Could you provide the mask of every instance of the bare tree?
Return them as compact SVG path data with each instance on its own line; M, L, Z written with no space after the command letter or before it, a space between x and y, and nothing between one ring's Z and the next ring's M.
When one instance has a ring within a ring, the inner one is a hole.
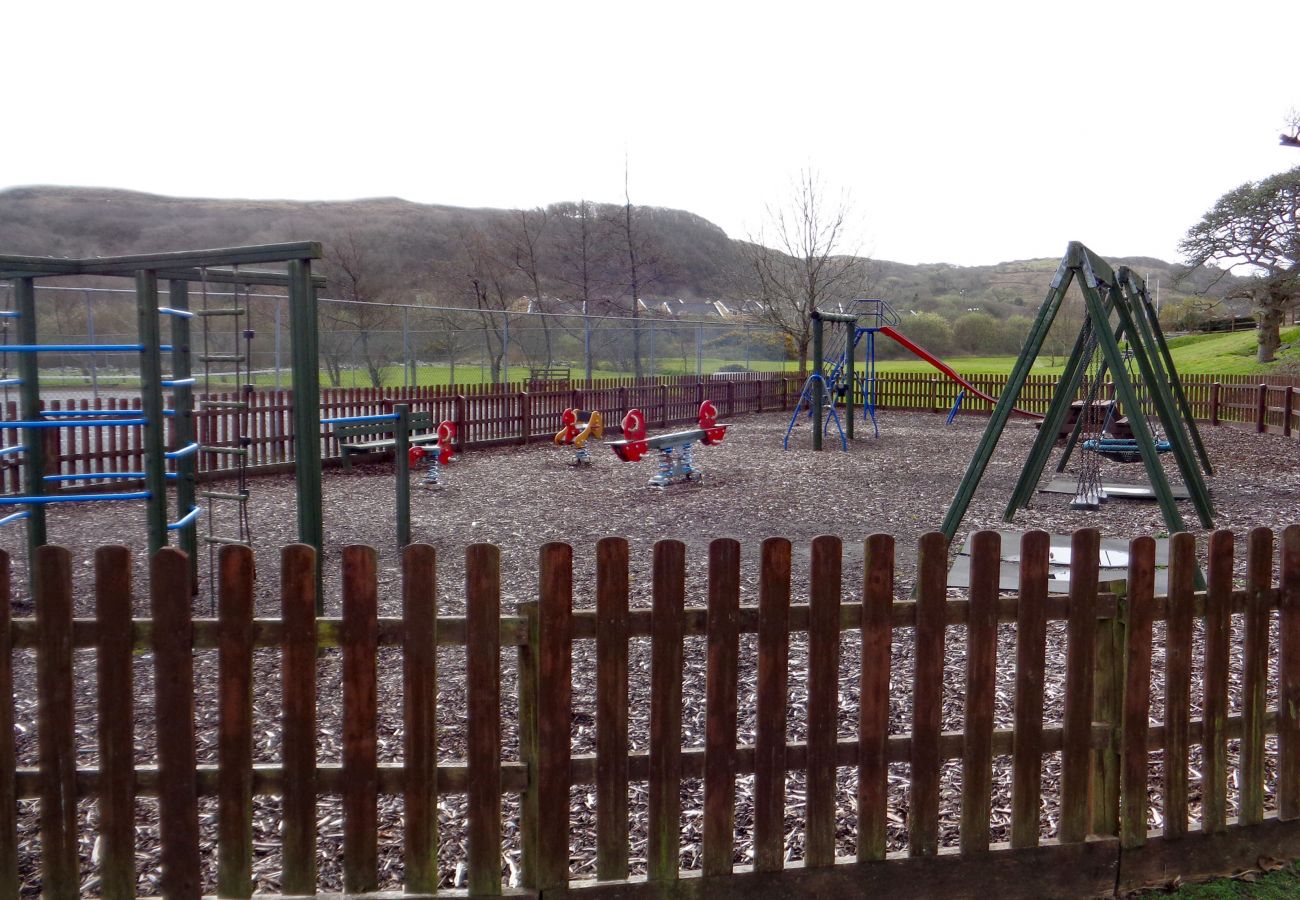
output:
M545 295L542 286L542 266L545 240L550 219L547 210L540 208L513 211L510 222L503 230L501 237L513 266L517 272L526 282L530 290L533 310L544 315L538 316L543 334L545 357L544 365L549 368L554 360L554 354L550 320L546 313Z
M505 262L498 253L499 245L476 227L460 227L458 255L452 264L454 270L453 281L457 293L468 298L469 305L478 310L489 360L493 385L501 383L503 366L508 348L508 324L506 320L511 300L517 294L512 279L514 274L513 267Z
M592 377L592 360L591 341L593 324L591 320L592 302L596 299L595 292L605 286L598 273L604 270L609 260L610 251L593 204L584 199L574 203L553 204L549 209L552 219L556 224L555 234L558 278L567 296L581 305L583 332L585 380L589 383Z
M1300 108L1293 107L1288 113L1284 125L1286 131L1279 136L1281 145L1293 147L1300 147Z
M765 226L744 249L757 281L761 319L786 335L797 355L800 375L807 374L812 311L864 295L870 272L868 261L845 246L851 221L851 206L845 194L829 203L825 196L825 188L818 173L811 168L800 171L789 196L780 206L767 206Z
M627 165L625 161L625 203L609 220L609 225L625 263L623 284L629 303L629 314L632 319L632 360L635 377L643 376L641 320L642 291L662 276L662 263L648 236L641 227L639 210L631 203Z
M348 349L359 355L372 387L382 387L389 368L397 361L398 351L390 336L386 341L383 332L394 328L393 291L377 267L371 264L365 249L353 233L349 232L344 238L327 248L325 259L329 283L340 304L331 304L322 317L332 331L352 333L351 341L339 337L324 340L321 345L327 349L327 367L331 380L337 385L341 380L342 359ZM338 351L331 365L329 354Z

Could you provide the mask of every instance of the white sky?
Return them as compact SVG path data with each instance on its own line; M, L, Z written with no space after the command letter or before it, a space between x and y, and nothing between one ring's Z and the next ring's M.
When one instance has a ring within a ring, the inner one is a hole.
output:
M767 204L781 199L798 169L810 165L850 194L861 225L860 251L886 260L977 264L1061 254L1072 238L1106 255L1150 255L1173 260L1180 235L1228 188L1300 164L1300 151L1277 146L1287 110L1300 104L1300 1L1258 0L1250 3L1150 2L820 3L387 3L187 2L82 4L16 0L6 6L0 69L7 113L0 148L0 186L47 184L118 187L181 196L329 199L387 196L462 206L520 207L580 198L621 203L625 151L630 159L632 202L688 209L741 238L758 231Z

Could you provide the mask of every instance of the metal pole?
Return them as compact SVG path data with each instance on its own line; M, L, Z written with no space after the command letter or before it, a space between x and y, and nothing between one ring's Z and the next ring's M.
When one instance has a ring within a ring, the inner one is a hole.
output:
M142 349L140 357L140 374L145 462L145 486L149 496L146 502L149 552L151 556L167 545L166 466L163 415L159 311L157 273L151 270L139 270L136 274L138 333Z
M318 315L316 290L311 275L311 259L299 259L289 261L290 332L292 365L294 441L299 542L316 548L317 614L324 614L324 600L322 588L323 526L321 483L319 352L317 325Z
M507 384L509 381L509 313L504 313L504 328L501 379L501 384Z
M403 353L403 377L404 387L411 387L413 380L413 368L410 349L409 314L409 307L403 307L402 323L403 331L402 339Z
M591 350L591 325L589 313L589 300L583 299L584 339L585 383L587 387L591 386L593 374L593 370Z
M39 429L25 427L22 431L24 492L27 496L38 497L44 493L44 436ZM39 361L36 353L19 353L18 370L20 381L19 394L22 421L34 422L40 419ZM15 306L19 314L17 330L19 343L31 345L38 343L34 288L34 280L30 278L18 278L13 283ZM29 577L33 598L38 595L37 570L35 564L36 548L47 543L46 507L42 504L28 506L29 516L27 522Z
M822 451L823 437L822 433L825 401L825 384L822 376L823 364L822 356L823 352L823 323L815 310L812 315L814 369L813 404L813 451Z
M171 372L173 379L180 381L191 378L191 322L189 316L171 316ZM187 446L196 439L193 415L193 386L183 383L173 389L175 449ZM176 507L178 520L196 506L196 488L197 454L189 454L176 460ZM178 545L188 556L191 576L191 592L197 592L198 559L197 520L179 530ZM168 303L173 310L185 311L189 309L188 283L182 280L170 280Z
M703 376L703 365L702 361L703 345L703 336L702 332L703 326L697 324L695 328L696 370L696 374L697 380L701 380Z
M751 362L750 355L751 351L750 330L748 325L743 325L742 330L745 353L745 369L749 371Z
M847 387L845 395L845 415L847 427L847 440L854 440L854 401L855 379L855 358L857 331L856 321L842 325L846 330L847 341L846 358Z
M658 370L656 352L656 337L655 322L652 318L649 323L650 331L650 364L649 373L652 377L656 375Z
M282 325L281 327L282 304L278 298L274 306L274 387L277 392L282 389L281 377L282 368L281 345Z
M89 292L83 290L87 319L87 330L89 343L96 344L94 313ZM91 384L92 388L92 399L99 399L98 388L97 363L97 353L91 352L89 356Z
M399 549L409 545L411 524L410 519L409 444L409 406L405 404L395 404L394 408L397 418L394 430L396 444L395 448L396 500L396 535Z

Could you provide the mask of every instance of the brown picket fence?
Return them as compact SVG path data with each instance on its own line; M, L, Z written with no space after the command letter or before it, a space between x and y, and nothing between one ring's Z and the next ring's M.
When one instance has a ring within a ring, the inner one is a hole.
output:
M874 534L865 542L860 597L845 598L841 540L814 539L805 589L788 540L773 538L750 550L755 577L742 580L742 546L730 539L710 543L706 584L688 582L687 547L673 540L653 546L650 608L631 607L628 542L610 537L596 545L595 597L574 596L573 548L555 542L541 548L537 596L503 612L499 549L480 543L466 549L464 616L441 615L432 546L406 547L399 596L383 596L373 548L344 549L340 618L317 618L314 550L297 544L282 550L280 618L255 618L252 551L222 548L218 618L193 618L184 555L165 548L150 561L151 618L131 620L130 551L106 546L95 555L94 618L74 618L74 558L62 547L39 548L36 618L11 618L9 557L0 556L0 896L38 887L46 897L132 896L154 871L164 896L250 897L254 886L254 798L278 796L281 824L270 837L281 859L273 879L285 896L318 891L318 799L342 801L342 886L350 896L378 890L380 852L400 853L399 886L410 896L446 896L454 875L438 863L440 834L453 824L469 835L462 867L470 896L614 897L969 896L978 885L1011 897L1098 896L1300 856L1300 525L1280 537L1261 527L1248 535L1242 588L1234 587L1234 535L1216 531L1205 548L1207 591L1194 592L1198 552L1191 534L1172 537L1167 596L1155 596L1155 541L1134 539L1127 588L1119 597L1098 585L1098 531L1074 532L1069 596L1049 595L1049 536L1030 531L1019 548L1019 594L998 593L999 534L977 532L971 550L972 589L960 600L945 591L948 545L938 532L921 537L914 599L897 599L893 538ZM464 646L465 758L439 760L438 649ZM253 765L255 654L263 649L279 650L280 714L277 762ZM378 680L383 653L388 672L400 672L400 758L378 762ZM572 788L595 794L595 878L573 876ZM342 762L321 761L318 744L318 683L339 672ZM682 870L683 784L702 779L698 864ZM574 753L576 676L594 682L595 752ZM516 667L518 756L503 752L502 648ZM518 796L518 884L503 877L503 803ZM960 664L961 729L944 731L944 679L955 680L949 654ZM644 794L648 837L633 867L629 799L630 789ZM161 841L156 856L137 857L136 837L144 808L156 808ZM703 694L703 747L683 741L684 696ZM752 812L752 862L737 865L738 796ZM913 662L909 694L891 696L891 663L900 647ZM30 729L15 730L15 698L38 700L34 767ZM140 701L131 659L153 653L153 698ZM1009 824L993 825L995 773L1010 780ZM630 703L650 712L643 750L629 742ZM196 712L217 708L216 737L196 750ZM703 687L683 679L688 647L708 658ZM1063 679L1059 719L1045 716L1044 688L1051 678ZM380 796L402 798L402 822L379 827ZM463 822L439 817L439 796L463 795ZM151 712L155 746L137 750L140 710ZM22 815L39 819L39 849L18 840ZM1049 641L1065 641L1064 675L1047 671ZM196 661L216 651L216 676L196 681ZM648 643L650 669L629 666L630 648ZM83 684L93 684L94 712L76 710ZM1014 632L1014 652L999 653L999 629ZM941 840L941 822L957 817L956 841ZM853 772L856 792L847 798L836 773ZM801 673L789 664L797 641L808 663ZM960 768L958 791L942 787L950 766ZM78 761L93 733L96 766ZM737 727L742 696L753 739ZM1060 779L1043 780L1048 759L1058 760ZM752 692L738 690L739 671L753 673ZM24 654L35 677L15 683ZM210 825L215 804L215 842L199 839ZM890 790L905 770L905 794ZM788 720L804 738L788 740Z
M614 431L629 408L641 408L653 428L693 422L703 399L714 401L723 417L793 409L800 396L802 381L780 373L742 373L742 377L698 379L692 376L562 383L555 382L322 390L321 418L389 413L397 402L456 423L461 450L545 440L559 430L560 414L567 407L601 410ZM1182 378L1195 419L1215 425L1236 424L1290 436L1300 434L1300 377L1196 375ZM47 475L137 472L143 468L143 430L138 426L93 427L74 424L43 430ZM263 390L242 398L249 403L244 422L249 467L254 471L275 472L293 465L292 391ZM880 373L876 399L879 410L946 412L953 407L961 388L943 376L923 373ZM217 407L195 412L197 433L203 446L239 447L235 409ZM1030 375L1016 404L1031 412L1045 412L1058 382L1055 376ZM49 409L139 409L139 399L50 401ZM978 390L997 398L1005 387L1007 375L965 375ZM204 453L200 471L222 474L237 465L232 454ZM4 455L0 463L9 492L20 492L19 457ZM963 398L962 413L988 414L993 404L972 394ZM327 425L320 436L323 458L337 461L341 452ZM5 447L21 444L22 434L0 422L0 439ZM4 419L19 420L17 405L10 401ZM216 394L211 399L233 401L234 394ZM84 480L80 486L98 489L103 484ZM175 444L168 419L168 446Z

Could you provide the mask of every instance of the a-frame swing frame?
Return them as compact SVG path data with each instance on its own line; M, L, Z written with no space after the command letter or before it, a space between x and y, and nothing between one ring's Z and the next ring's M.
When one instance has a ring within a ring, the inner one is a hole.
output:
M1167 477L1160 463L1154 439L1140 408L1139 396L1126 368L1120 341L1127 341L1153 407L1161 423L1202 526L1213 527L1213 506L1196 457L1209 475L1213 472L1143 281L1126 266L1116 270L1081 243L1070 242L1024 345L940 529L953 540L1071 283L1077 278L1086 304L1086 317L1003 518L1010 523L1016 510L1029 504L1086 371L1085 351L1091 331L1095 334L1105 370L1109 370L1120 405L1127 411L1137 447L1169 533L1186 530ZM1079 437L1077 427L1066 447L1070 451Z

